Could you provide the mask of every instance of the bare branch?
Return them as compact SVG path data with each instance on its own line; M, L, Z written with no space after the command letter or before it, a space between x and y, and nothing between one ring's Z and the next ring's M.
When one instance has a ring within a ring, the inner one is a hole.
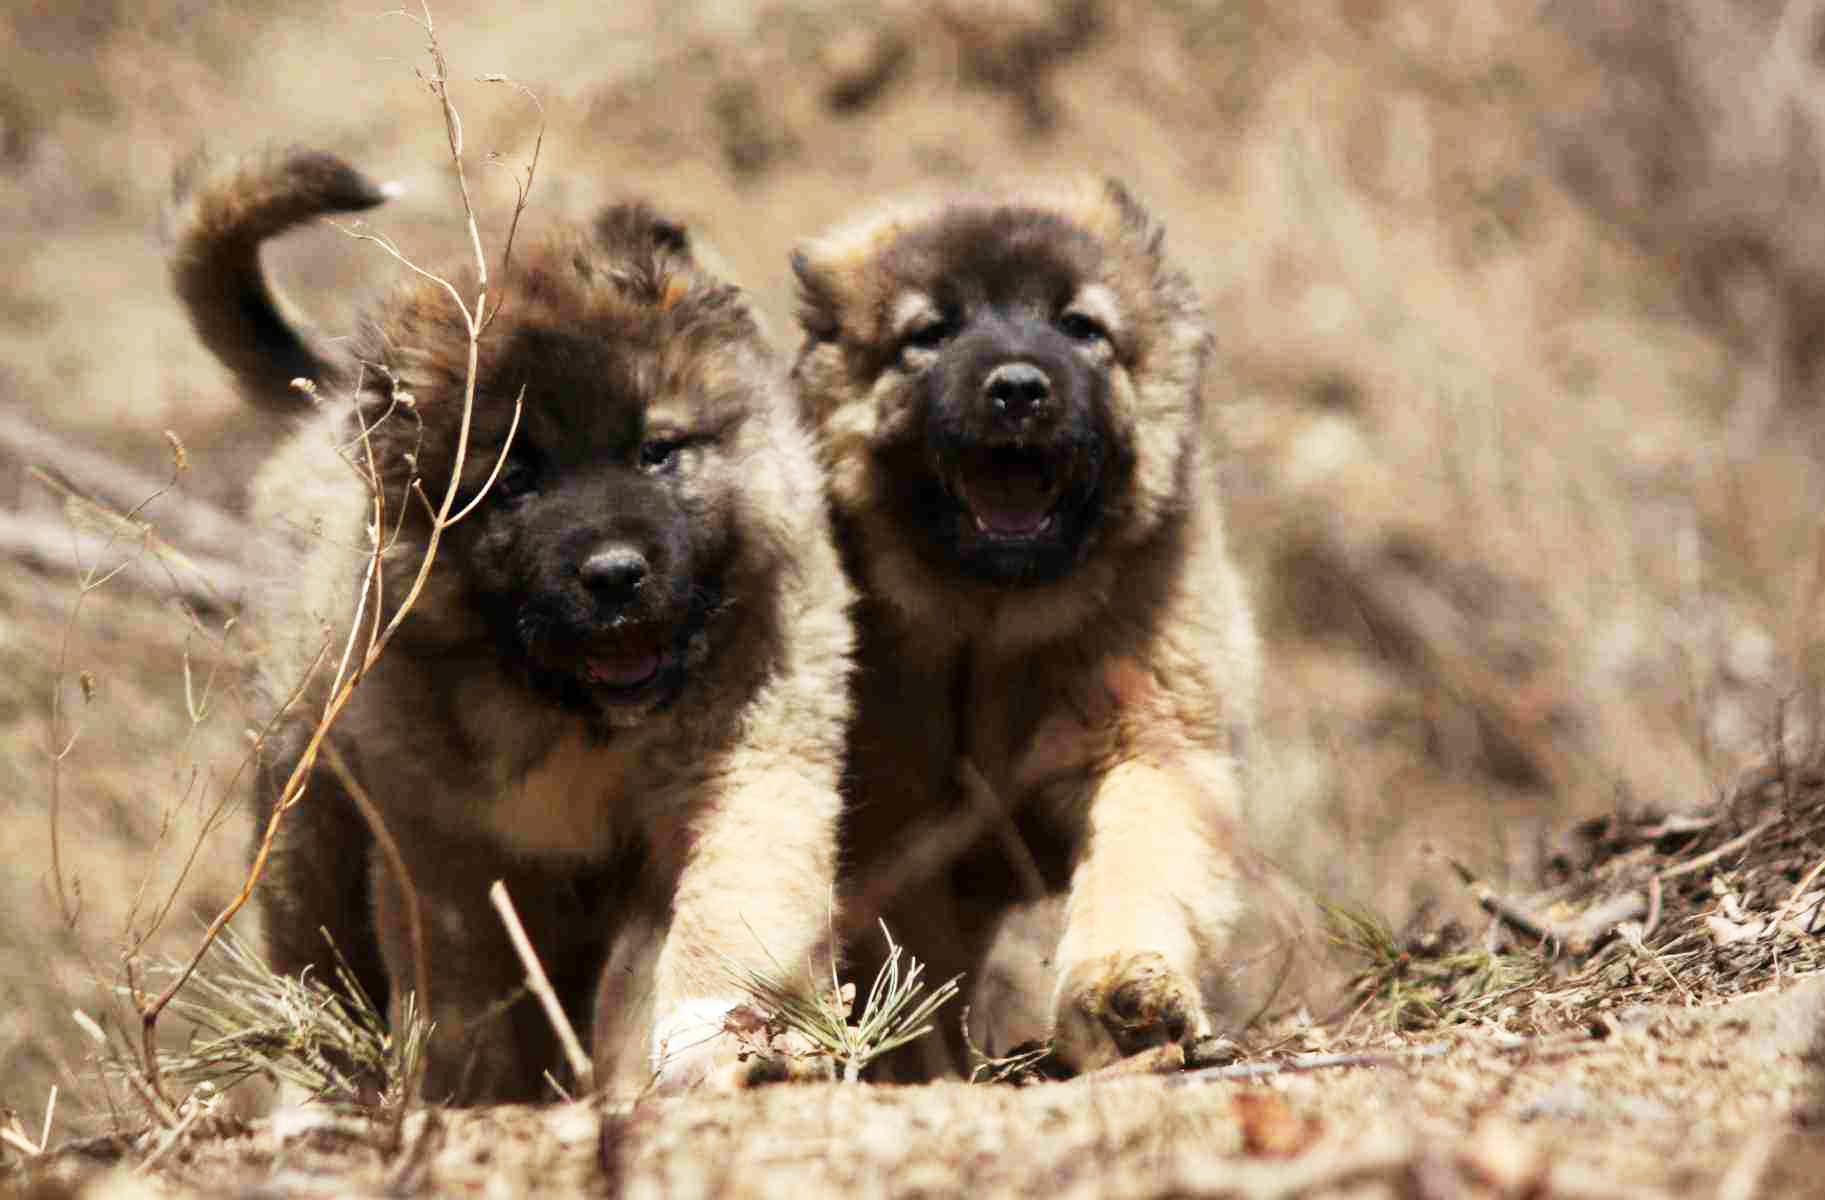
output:
M489 891L490 900L500 915L508 936L526 971L528 988L536 995L563 1048L580 1087L587 1092L593 1085L593 1064L583 1050L580 1042L521 922L503 881L496 879Z
M337 779L362 814L395 875L405 900L408 934L413 959L416 1006L419 1012L429 1011L431 999L428 964L424 950L422 907L418 891L412 881L397 841L393 836L378 808L334 745L326 746L328 762Z
M424 1006L430 993L416 892L398 848L373 802L326 737L355 690L410 614L433 569L444 531L474 509L474 501L452 517L467 458L475 410L482 315L488 311L488 269L463 163L462 123L447 91L448 71L427 4L421 4L422 22L434 71L421 77L440 105L476 264L478 287L470 304L450 280L417 266L386 236L339 225L353 239L374 243L411 271L443 290L461 314L468 337L463 396L455 452L442 498L431 515L425 546L415 577L389 616L386 611L384 559L398 536L397 526L389 537L385 496L371 438L372 428L356 406L361 462L350 464L363 475L372 499L367 566L327 699L291 773L281 790L239 892L208 926L195 950L157 999L141 1004L141 1047L149 1090L162 1102L154 1042L157 1020L261 880L284 817L300 801L319 754L327 752L331 768L363 815L408 898L418 1005ZM524 394L516 399L512 428L481 494L493 486L517 431ZM329 645L326 641L293 696L300 696L328 661ZM514 228L527 200L524 187L514 210ZM416 477L407 486L431 507ZM396 520L403 521L407 500L403 499ZM526 185L529 189L534 167L528 167Z
M445 522L446 526L452 526L466 518L490 492L511 451L523 411L525 388L523 384L515 399L515 407L506 438L487 479L478 493L464 508L453 515Z

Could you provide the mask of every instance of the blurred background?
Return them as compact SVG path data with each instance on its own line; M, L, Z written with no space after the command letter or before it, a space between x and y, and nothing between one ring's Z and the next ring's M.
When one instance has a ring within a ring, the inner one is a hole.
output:
M1422 910L1474 912L1430 845L1504 886L1536 883L1573 822L1614 811L1674 810L1714 800L1748 764L1815 756L1825 438L1817 401L1825 344L1825 0L1310 0L1001 0L487 4L446 0L434 7L492 246L511 212L515 180L546 123L528 230L638 192L685 216L756 295L783 357L795 347L788 248L883 195L1085 170L1122 177L1157 212L1206 301L1217 341L1209 435L1227 445L1226 501L1269 645L1264 723L1251 816L1271 918L1238 960L1240 990L1264 995L1288 947L1303 968L1275 1003L1322 994L1322 943L1304 915L1312 898L1379 911L1397 927ZM232 622L241 488L277 431L238 406L224 373L194 341L166 283L160 225L173 167L192 151L299 142L333 150L406 190L371 221L422 262L446 261L465 247L440 116L422 81L424 30L379 0L81 0L8 5L0 15L0 920L0 1104L36 1114L52 1082L66 1090L65 1130L109 1115L74 1008L105 1020L149 960L184 949L238 886L246 829L236 778L257 713L236 685L250 643ZM272 248L267 261L297 306L331 334L401 269L373 247L315 228ZM46 474L121 509L137 504L187 563L116 537Z

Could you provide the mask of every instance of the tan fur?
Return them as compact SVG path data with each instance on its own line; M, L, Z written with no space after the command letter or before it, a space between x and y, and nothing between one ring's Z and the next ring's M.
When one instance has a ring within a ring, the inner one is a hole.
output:
M561 1056L485 895L503 878L606 1083L737 1083L749 1074L719 1017L741 998L732 974L744 969L811 980L826 973L853 600L826 527L812 442L800 426L743 299L695 265L680 229L639 207L612 208L597 229L561 231L523 250L494 288L459 507L478 493L506 443L516 395L526 402L514 449L552 462L520 500L497 488L445 536L427 587L397 638L357 688L331 739L386 819L423 903L434 1033L424 1091L433 1100L530 1099L549 1094L543 1072L563 1076ZM467 346L444 289L416 279L379 304L351 359L331 360L278 316L258 269L257 240L337 204L331 195L288 191L302 176L283 154L219 169L186 202L174 270L199 331L270 408L298 394L248 339L259 329L312 353L311 375L353 384L349 395L330 390L261 472L252 489L270 584L252 613L271 638L268 672L275 697L286 695L327 645L333 672L366 571L374 494L366 479L371 446L390 545L383 568L383 623L419 568L429 527L417 490L438 503L454 462ZM707 599L664 669L682 671L675 697L598 706L595 654L617 654L618 617L573 656L534 661L513 640L528 618L489 614L519 596L515 563L531 554L560 589L618 520L620 497L691 519L651 518L660 533L682 530L705 575L678 595ZM330 975L331 958L317 931L327 926L365 984L398 1006L415 979L403 894L337 779L320 765L301 804L285 816L265 890L265 926L275 967ZM281 721L257 794L265 817L321 705L328 672ZM563 702L529 683L534 666L584 699ZM679 434L662 471L638 455ZM265 314L222 308L250 296ZM209 283L209 265L240 275Z
M1050 1031L1061 1059L1081 1071L1159 1041L1208 1031L1203 984L1221 970L1226 938L1243 899L1238 867L1244 748L1258 676L1256 640L1243 588L1228 556L1199 392L1209 339L1188 281L1163 258L1158 227L1120 187L1087 181L1049 194L969 197L889 208L808 244L797 257L806 340L793 370L802 408L818 429L845 563L863 592L847 856L856 921L880 914L938 976L974 968L1004 914L1045 890L1065 895ZM1100 521L1082 553L1060 577L1011 583L958 570L922 542L919 520L948 521L905 501L920 474L950 469L917 431L931 428L941 355L963 356L960 338L1007 318L1059 329L1069 309L1091 318L1107 336L1072 344L1077 370L1101 373L1106 437L1132 469L1105 469ZM914 335L931 313L944 313L954 339L928 349Z

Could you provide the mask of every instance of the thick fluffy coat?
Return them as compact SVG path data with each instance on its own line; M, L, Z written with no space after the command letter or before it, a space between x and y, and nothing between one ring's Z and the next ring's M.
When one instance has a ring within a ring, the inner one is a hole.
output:
M737 974L825 973L847 698L850 591L830 541L813 453L741 294L697 267L684 229L638 204L610 208L592 228L561 231L519 255L491 294L466 442L462 431L468 338L444 288L417 278L377 305L349 353L334 353L284 317L259 268L259 241L313 215L376 203L380 191L329 155L288 151L205 170L183 206L173 275L199 332L258 406L298 409L298 429L259 473L252 492L272 584L253 612L271 641L265 672L279 701L310 677L270 737L259 794L262 825L302 751L356 613L385 625L416 575L461 444L465 450L457 508L476 507L444 533L423 594L338 721L303 800L284 816L265 891L265 931L276 968L328 972L327 927L365 985L399 1005L415 974L402 891L350 796L351 780L383 814L423 903L433 1037L424 1092L433 1099L535 1098L562 1059L486 893L503 878L571 1015L593 1043L599 1073L644 1076L648 1048L662 1081L737 1080L744 1071L722 1017L740 999ZM289 381L295 374L318 381L316 406ZM377 587L368 578L375 537L384 546ZM474 295L470 273L455 273L457 291Z
M802 408L819 433L840 548L863 595L847 841L854 927L878 912L939 975L976 968L997 924L1017 902L1064 895L1050 1006L1056 1053L1073 1069L1090 1069L1147 1046L1208 1031L1203 983L1215 973L1242 896L1238 872L1243 750L1257 686L1256 642L1243 589L1227 553L1199 387L1210 341L1189 280L1165 259L1159 227L1119 184L1091 182L1043 195L965 198L885 209L807 245L795 257L805 338L793 371Z

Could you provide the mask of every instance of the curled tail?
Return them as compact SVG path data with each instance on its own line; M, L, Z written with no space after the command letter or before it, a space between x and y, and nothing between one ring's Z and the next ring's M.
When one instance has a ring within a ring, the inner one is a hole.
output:
M269 286L260 262L261 242L323 214L363 210L383 202L390 193L330 153L289 148L223 161L197 160L181 172L177 185L176 242L171 258L172 280L200 339L236 375L250 404L277 411L293 411L307 402L290 382L299 376L329 385L337 367L285 314L285 307Z

